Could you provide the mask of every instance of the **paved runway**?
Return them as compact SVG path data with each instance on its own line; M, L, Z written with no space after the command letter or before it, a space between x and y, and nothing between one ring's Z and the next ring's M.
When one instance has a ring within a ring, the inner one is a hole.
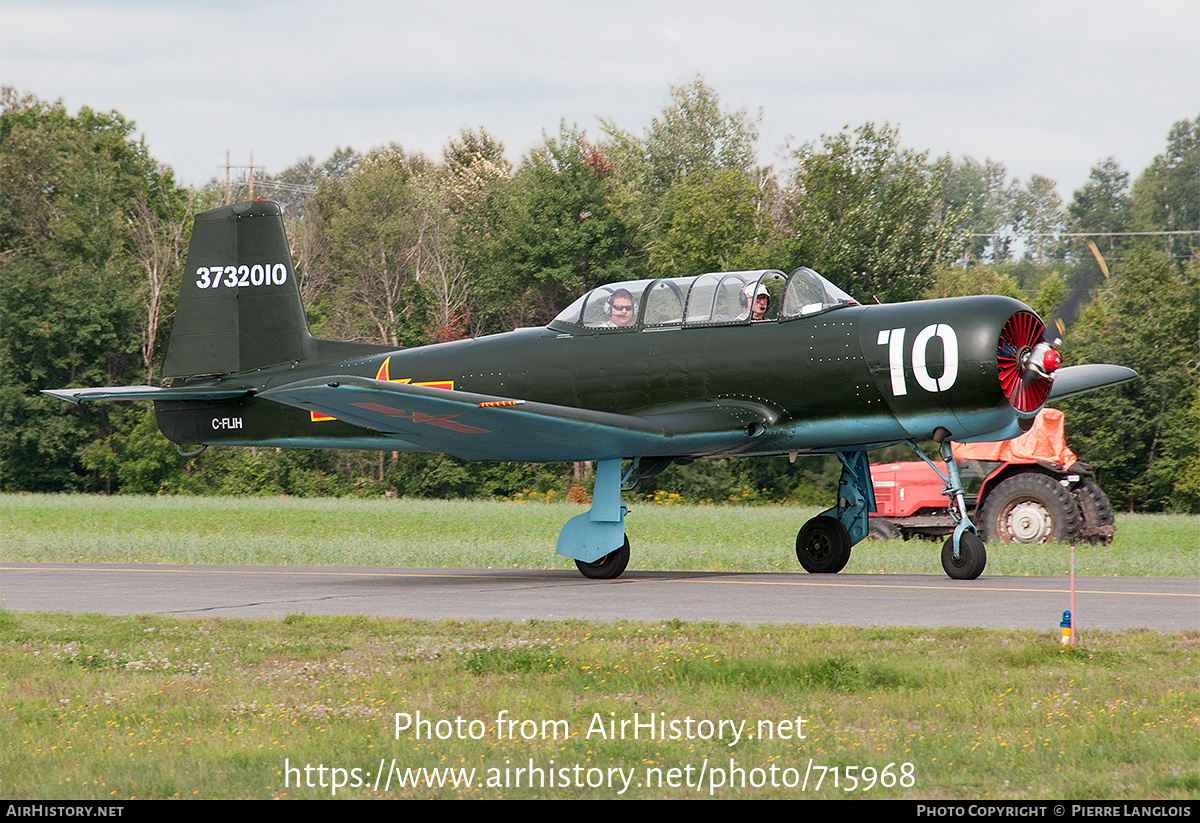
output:
M616 581L588 581L572 571L314 567L126 565L7 563L0 564L0 606L11 610L279 618L293 613L344 614L422 618L659 620L670 619L748 623L810 623L1055 629L1064 610L1070 607L1067 577L983 577L975 581L955 581L942 577L907 575L738 574L707 572L628 572ZM1110 578L1082 577L1076 579L1076 624L1079 629L1200 630L1200 578Z

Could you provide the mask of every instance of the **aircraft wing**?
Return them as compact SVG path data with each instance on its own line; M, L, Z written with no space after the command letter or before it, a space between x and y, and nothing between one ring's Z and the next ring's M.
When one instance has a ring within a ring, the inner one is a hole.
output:
M1134 370L1121 366L1106 364L1086 364L1059 368L1054 375L1054 379L1047 400L1055 400L1131 380L1138 375Z
M341 421L400 438L410 443L466 459L514 461L558 461L595 460L633 456L668 456L731 451L750 440L749 426L766 427L777 420L778 414L764 405L741 401L681 404L634 416L352 376L336 376L295 382L261 392L259 398L333 416Z

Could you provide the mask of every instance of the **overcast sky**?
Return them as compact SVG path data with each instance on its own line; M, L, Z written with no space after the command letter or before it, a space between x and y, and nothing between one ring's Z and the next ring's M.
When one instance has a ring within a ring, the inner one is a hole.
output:
M1017 179L1040 173L1057 181L1066 201L1096 163L1110 156L1135 177L1163 148L1171 124L1200 116L1200 2L1196 0L1006 0L894 0L689 2L569 2L562 0L423 2L260 0L185 2L129 0L0 0L0 82L68 106L118 111L137 124L155 158L174 167L182 182L200 184L220 175L227 148L235 165L250 161L274 174L310 154L323 161L339 146L363 151L391 141L438 158L447 141L465 127L484 127L499 136L514 164L564 119L598 136L601 116L639 134L666 104L670 87L701 75L730 109L762 110L760 155L777 166L780 145L804 143L868 121L899 126L902 145L923 151L1001 161Z

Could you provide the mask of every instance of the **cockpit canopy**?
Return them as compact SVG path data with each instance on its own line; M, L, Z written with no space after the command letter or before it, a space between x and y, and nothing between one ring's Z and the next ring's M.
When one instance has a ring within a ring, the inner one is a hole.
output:
M858 304L854 299L810 268L800 267L787 276L778 270L760 270L703 274L699 276L618 282L597 287L580 297L558 315L548 326L558 331L573 332L583 329L607 331L626 331L644 328L706 326L784 320L811 315L841 306Z

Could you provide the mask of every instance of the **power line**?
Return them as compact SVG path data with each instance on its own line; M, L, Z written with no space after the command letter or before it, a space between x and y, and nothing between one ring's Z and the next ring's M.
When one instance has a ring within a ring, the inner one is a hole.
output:
M274 181L267 179L260 179L256 181L256 185L263 187L270 187L287 192L309 194L315 193L316 187L312 185Z
M1057 237L1062 238L1085 237L1114 237L1200 235L1200 230L1181 230L1179 231L1123 232L1095 232L1077 233L1055 232L1006 232L984 233L973 233L967 236L974 237L984 237L988 238L1003 237L1013 235L1023 237Z

